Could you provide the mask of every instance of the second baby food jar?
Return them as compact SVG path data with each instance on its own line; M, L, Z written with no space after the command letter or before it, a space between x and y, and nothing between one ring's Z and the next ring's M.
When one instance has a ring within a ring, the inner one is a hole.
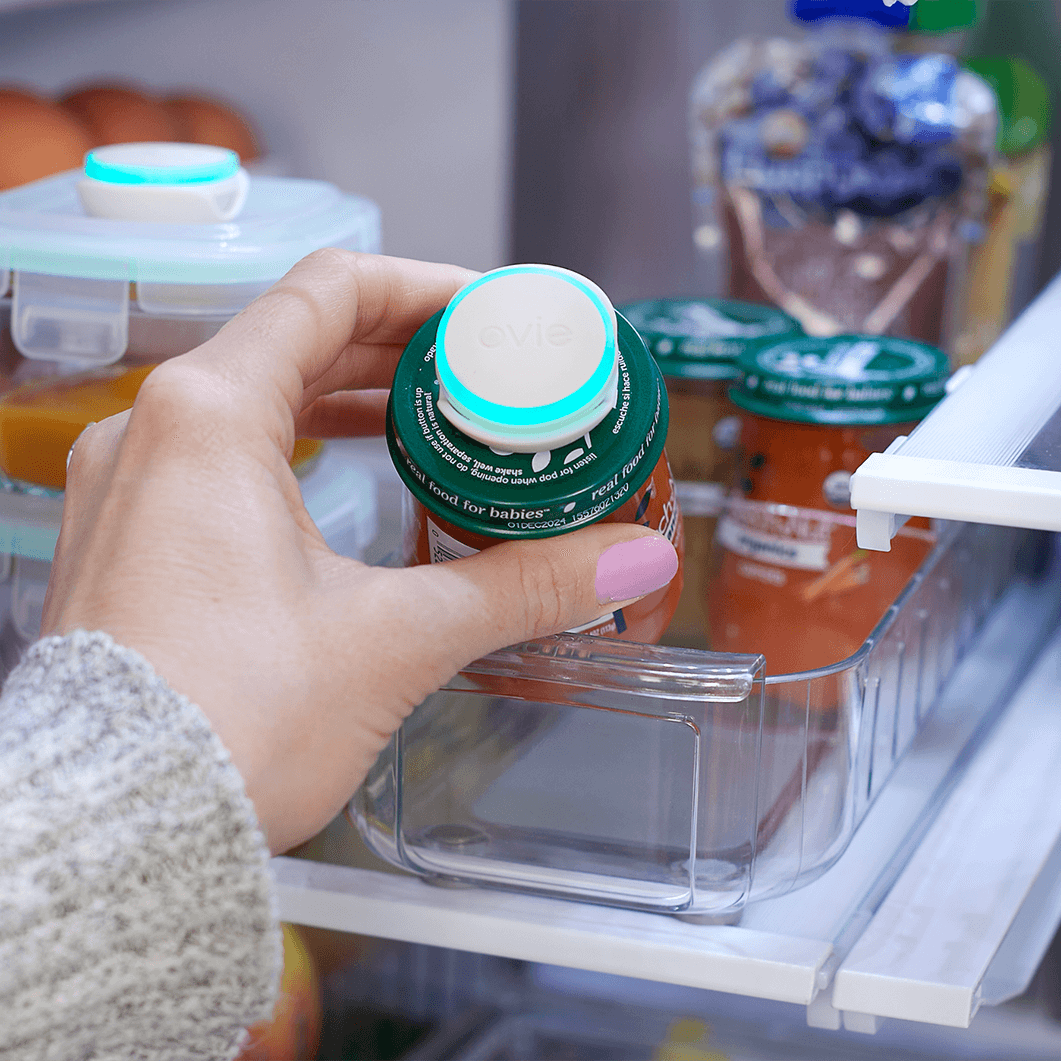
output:
M465 557L503 540L556 536L597 521L634 522L653 528L671 541L679 555L679 571L670 584L622 610L609 610L578 631L648 643L658 641L675 609L682 585L683 528L665 450L669 405L662 377L639 336L596 285L577 274L551 266L521 265L491 271L460 290L445 309L424 324L408 345L397 368L388 409L388 440L397 470L408 488L404 556L408 564L445 561Z
M644 301L620 307L621 312L640 334L664 376L670 407L670 421L666 442L669 465L679 485L685 537L685 587L663 642L671 645L704 649L711 644L705 606L706 587L713 567L711 557L717 516L729 481L736 440L736 410L728 400L728 387L738 378L737 357L751 345L802 332L796 320L774 307L728 300L687 298Z
M751 350L740 359L741 379L730 392L742 413L736 485L716 532L721 564L707 599L715 651L764 653L770 675L802 672L842 661L858 649L929 552L935 538L924 521L910 521L893 541L891 553L871 553L857 549L849 488L850 476L872 452L881 451L928 413L944 393L948 369L946 355L931 346L893 337L839 336L832 339L794 338Z

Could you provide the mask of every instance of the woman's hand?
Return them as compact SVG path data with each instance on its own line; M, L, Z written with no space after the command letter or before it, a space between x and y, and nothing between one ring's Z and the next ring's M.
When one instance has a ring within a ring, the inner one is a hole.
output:
M663 538L634 525L600 524L560 538L501 545L461 561L399 570L375 568L332 554L308 514L288 462L295 438L381 433L386 395L398 357L415 329L475 275L457 268L329 250L314 253L204 345L155 369L144 383L132 410L93 425L79 438L71 457L62 526L44 610L42 635L99 629L146 657L158 673L203 710L239 768L273 852L282 851L322 829L347 800L387 740L414 706L471 660L505 645L570 628L599 616L602 602L638 597L669 582L678 562Z

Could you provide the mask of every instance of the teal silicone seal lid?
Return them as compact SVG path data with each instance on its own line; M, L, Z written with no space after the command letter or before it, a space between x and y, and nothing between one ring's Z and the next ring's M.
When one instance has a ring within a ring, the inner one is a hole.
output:
M240 168L239 156L231 150L203 145L174 143L119 144L93 149L85 158L84 171L87 178L111 184L129 185L152 184L158 185L199 184L221 181L235 176Z
M619 307L622 313L637 330L667 378L694 380L732 380L739 376L736 359L754 344L788 335L804 334L798 321L775 307L733 300L702 298L676 298L635 302Z
M517 265L490 271L456 292L442 315L435 338L435 366L440 386L439 411L465 433L483 443L518 452L536 452L570 442L596 426L616 403L618 378L615 311L604 292L585 277L555 266Z
M85 159L84 177L78 184L78 192L84 211L92 217L134 222L201 225L229 221L238 216L246 200L250 182L249 174L240 167L238 155L228 149L200 144L159 142L109 144L90 151Z
M440 381L436 370L436 337L443 315L441 311L424 324L409 343L397 367L388 405L387 438L394 465L411 494L423 505L456 526L492 538L534 538L557 535L598 520L621 506L646 482L662 456L668 423L668 403L663 378L637 333L620 314L616 316L617 401L596 425L574 439L529 453L493 447L466 434L442 410Z
M905 339L875 335L844 335L828 338L796 337L758 346L739 358L740 381L729 390L731 400L740 407L758 415L791 422L841 426L905 423L922 419L943 396L950 369L946 355L935 347Z

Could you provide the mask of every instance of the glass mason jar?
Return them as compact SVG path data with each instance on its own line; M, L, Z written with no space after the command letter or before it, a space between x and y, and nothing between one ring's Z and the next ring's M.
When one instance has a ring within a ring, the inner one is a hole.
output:
M868 20L825 18L801 39L738 40L705 66L693 85L690 102L695 243L707 254L728 258L726 293L735 298L772 302L799 320L807 334L826 336L852 332L902 334L932 343L949 342L957 329L961 298L952 290L961 283L967 241L980 231L995 139L996 115L993 93L984 81L945 53L898 54L887 31ZM796 17L816 20L824 5L796 3ZM881 17L906 19L909 12L880 7Z

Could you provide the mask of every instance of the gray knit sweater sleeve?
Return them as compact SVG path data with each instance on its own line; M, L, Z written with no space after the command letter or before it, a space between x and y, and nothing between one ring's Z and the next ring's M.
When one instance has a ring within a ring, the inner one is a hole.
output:
M239 774L200 710L168 687L139 654L119 646L106 634L78 632L37 642L10 676L0 696L0 1059L155 1059L230 1058L239 1050L246 1026L268 1016L277 993L282 951L264 840Z

